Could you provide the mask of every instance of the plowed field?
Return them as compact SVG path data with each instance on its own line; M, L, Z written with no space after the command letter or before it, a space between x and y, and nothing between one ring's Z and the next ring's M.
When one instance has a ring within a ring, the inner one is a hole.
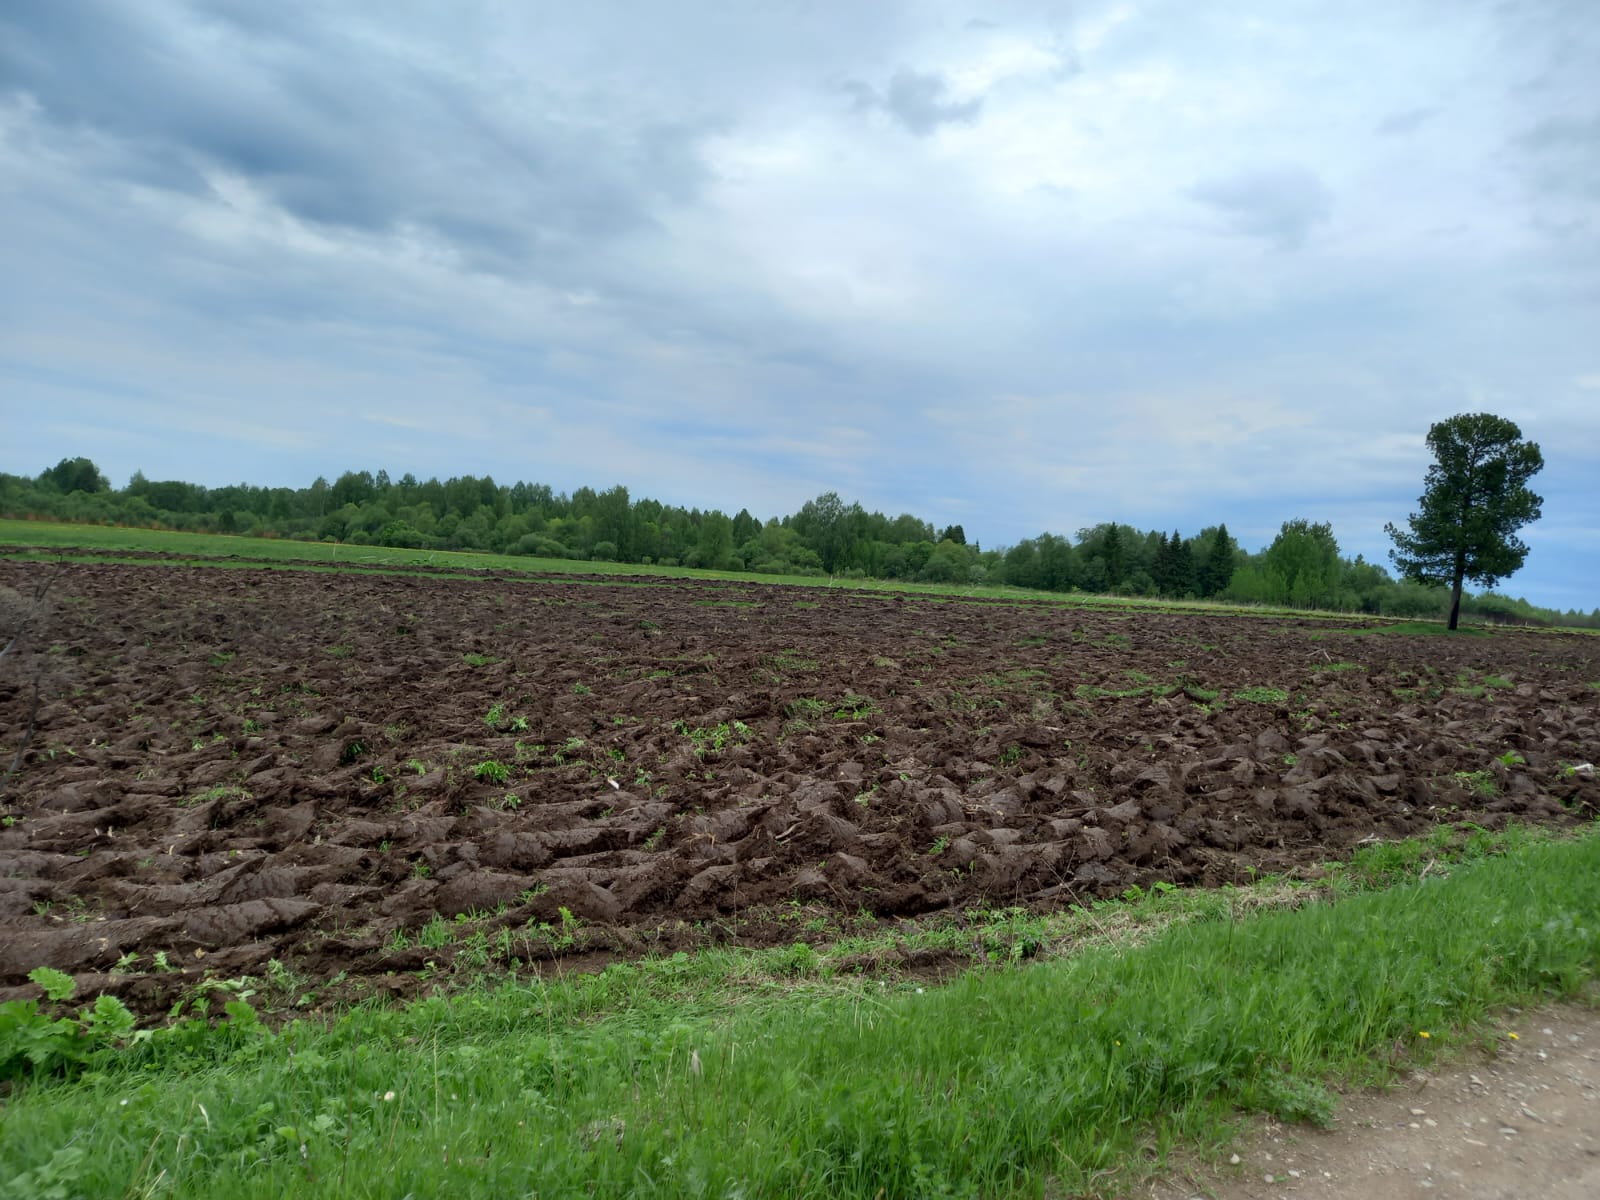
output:
M46 964L150 1006L203 976L259 975L273 958L316 982L338 974L397 990L464 955L528 963L576 953L636 954L712 940L794 941L797 913L887 919L981 906L1061 905L1160 880L1209 886L1325 860L1369 839L1404 837L1441 822L1568 821L1594 809L1597 783L1571 766L1600 757L1600 641L1528 631L1455 638L1354 633L1332 622L1122 611L677 581L429 577L79 563L56 582L46 639L27 659L0 664L0 770L20 742L31 699L27 670L45 668L36 737L6 795L0 839L0 995ZM30 593L47 567L0 562L0 586Z

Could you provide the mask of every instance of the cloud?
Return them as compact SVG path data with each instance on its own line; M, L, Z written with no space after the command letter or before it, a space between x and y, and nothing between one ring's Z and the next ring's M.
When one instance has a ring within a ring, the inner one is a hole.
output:
M1303 247L1313 230L1332 216L1332 194L1316 173L1302 166L1292 165L1252 169L1204 179L1188 189L1189 198L1214 210L1232 232L1265 241L1283 250Z
M903 68L895 72L882 92L858 80L848 81L843 88L853 97L857 110L880 110L918 138L932 135L941 125L971 123L977 119L983 104L981 96L958 102L947 98L951 90L945 78L937 73L925 73Z
M581 91L516 80L494 88L402 37L355 36L313 8L208 8L208 19L188 25L179 10L151 9L144 20L124 5L83 3L13 7L0 11L0 89L27 97L59 135L91 127L115 150L103 158L119 174L197 194L219 176L242 180L261 198L302 222L373 234L427 236L479 269L512 271L569 264L603 241L654 225L661 210L692 201L707 178L697 147L708 126L644 113L598 109Z
M616 482L671 502L779 515L830 487L873 507L962 523L988 546L1113 518L1188 532L1217 520L1265 541L1291 515L1333 520L1344 548L1383 559L1383 524L1415 506L1430 422L1478 408L1506 413L1546 447L1548 532L1514 587L1593 602L1600 557L1569 531L1600 527L1593 330L1600 326L1600 273L1589 172L1593 28L1572 5L1486 7L1480 21L1441 24L1427 6L1391 6L1367 22L1246 2L1005 0L991 29L941 0L748 5L682 0L668 17L647 6L396 0L377 8L293 0L80 0L0 7L0 469L28 473L83 452L111 473L292 484L354 468L538 479L562 490Z
M1422 106L1395 112L1384 117L1376 126L1376 132L1383 136L1396 136L1411 133L1421 128L1440 114L1438 108L1429 106Z
M1600 111L1587 115L1564 114L1548 116L1515 136L1513 145L1532 161L1536 179L1547 191L1572 195L1584 201L1600 200ZM1585 233L1593 237L1594 227L1585 221Z

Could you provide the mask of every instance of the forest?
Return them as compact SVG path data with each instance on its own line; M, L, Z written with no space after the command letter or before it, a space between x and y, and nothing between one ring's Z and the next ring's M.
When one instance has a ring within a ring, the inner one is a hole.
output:
M491 477L391 478L387 471L351 471L298 488L237 485L214 488L177 480L149 480L139 471L119 490L85 457L64 460L34 477L0 473L0 516L422 549L471 550L570 560L676 565L774 575L861 578L1086 592L1138 597L1188 598L1411 617L1439 617L1449 604L1445 589L1395 577L1381 565L1343 556L1330 524L1288 519L1272 542L1258 552L1245 552L1220 521L1191 533L1142 530L1111 520L1064 535L1046 531L1011 546L985 549L958 524L941 528L909 513L888 517L828 491L789 515L759 520L745 507L733 515L632 497L625 485L560 493L540 483L500 484ZM1467 616L1504 622L1600 628L1600 610L1559 612L1486 591L1463 603Z

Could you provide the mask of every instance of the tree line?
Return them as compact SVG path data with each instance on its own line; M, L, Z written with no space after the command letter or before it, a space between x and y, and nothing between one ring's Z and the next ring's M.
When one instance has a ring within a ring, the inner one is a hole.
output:
M794 576L860 578L1225 601L1416 617L1442 616L1449 601L1447 590L1393 577L1382 566L1342 555L1330 525L1291 519L1264 550L1246 553L1220 521L1189 536L1109 522L1078 530L1074 538L1047 532L1005 548L985 549L958 524L941 527L905 512L891 518L829 492L808 501L794 514L760 520L744 507L733 515L632 497L625 486L560 493L540 483L500 484L491 477L393 478L386 472L352 471L299 488L238 485L216 488L134 474L125 488L114 488L89 458L65 459L34 477L0 473L0 516L419 549L464 550L587 561L656 564ZM1462 611L1488 619L1600 627L1600 612L1562 614L1490 593L1467 598Z

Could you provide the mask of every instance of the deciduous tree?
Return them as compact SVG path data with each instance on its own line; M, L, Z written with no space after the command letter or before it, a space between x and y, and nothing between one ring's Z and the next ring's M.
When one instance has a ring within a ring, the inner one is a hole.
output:
M109 484L92 460L81 456L70 459L64 458L55 466L42 473L40 481L54 487L64 495L79 491L90 494L108 490Z
M1283 523L1279 534L1262 555L1262 564L1271 592L1270 601L1306 608L1328 604L1336 591L1341 566L1338 545L1329 523L1311 523L1302 517Z

